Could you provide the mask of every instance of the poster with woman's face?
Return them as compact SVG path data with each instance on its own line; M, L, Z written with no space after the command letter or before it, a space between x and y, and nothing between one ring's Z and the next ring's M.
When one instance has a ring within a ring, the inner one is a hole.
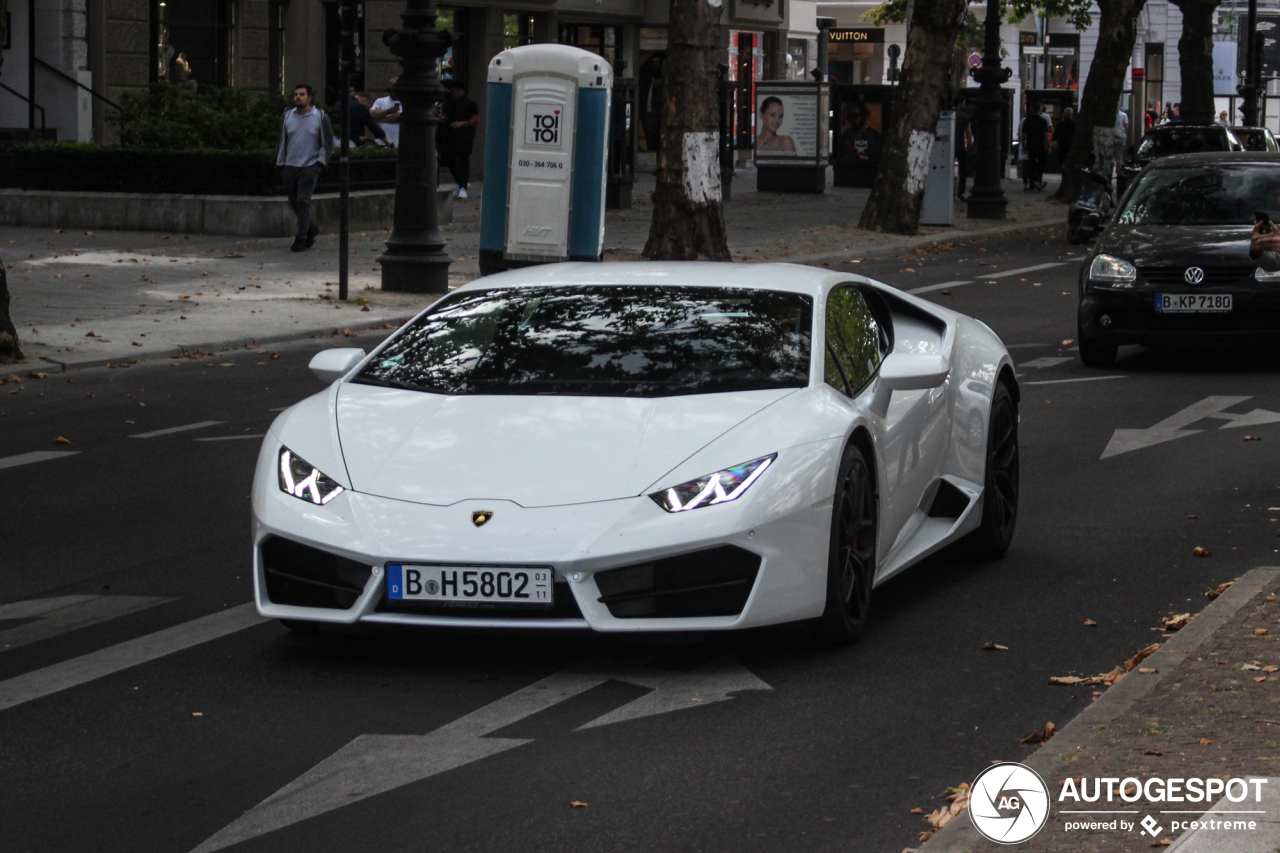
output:
M758 86L756 102L756 135L755 154L758 161L776 160L780 161L799 158L812 160L818 156L818 99L813 91L802 93L769 90L766 86Z

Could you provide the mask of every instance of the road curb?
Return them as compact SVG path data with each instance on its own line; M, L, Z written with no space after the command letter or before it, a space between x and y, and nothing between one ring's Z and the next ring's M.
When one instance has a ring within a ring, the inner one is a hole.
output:
M1173 673L1176 667L1232 618L1280 574L1280 567L1257 567L1239 578L1230 588L1204 608L1188 625L1179 631L1146 660L1156 663L1157 674L1143 676L1129 675L1107 690L1064 727L1050 741L1022 763L1047 777L1052 775L1067 754L1081 750L1103 728L1129 709ZM917 853L964 853L983 840L967 817L958 816L916 849Z
M943 243L980 238L1001 236L1019 231L1065 224L1065 217L1012 222L1008 224L988 229L925 235L906 238L899 243L866 247L868 250L897 249L906 250ZM863 250L852 249L841 253L825 253L769 260L771 262L781 261L801 264L838 263ZM897 236L878 232L866 232L876 236Z
M215 342L184 344L178 348L190 352L202 351L213 353L244 349L246 344L261 346L302 341L311 338L332 338L333 324L320 327L271 336L242 337ZM125 365L131 357L137 360L135 364L126 365L131 367L161 360L174 360L174 347L168 347L163 350L143 350L133 354L81 361L63 361L47 356L27 361L24 366L29 367L42 362L58 366L63 373L73 370L103 367L109 364ZM410 314L390 317L364 325L344 325L343 329L350 329L353 333L360 332L383 331L384 324L402 325L419 312Z

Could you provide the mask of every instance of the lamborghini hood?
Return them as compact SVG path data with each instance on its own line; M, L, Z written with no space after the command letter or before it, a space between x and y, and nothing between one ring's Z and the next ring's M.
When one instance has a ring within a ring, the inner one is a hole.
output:
M476 499L509 500L527 508L593 502L635 496L702 447L796 389L782 389L655 398L556 396L450 396L343 382L336 396L336 417L340 443L354 491L435 506Z

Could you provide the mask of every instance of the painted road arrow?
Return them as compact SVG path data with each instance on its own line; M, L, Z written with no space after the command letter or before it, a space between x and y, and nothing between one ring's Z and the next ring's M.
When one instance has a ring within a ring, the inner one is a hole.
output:
M1248 396L1211 396L1187 407L1147 429L1116 429L1101 458L1106 458L1203 432L1199 429L1185 429L1190 425L1208 418L1228 421L1220 429L1252 426L1280 422L1280 413L1259 409L1242 414L1231 413L1223 410L1252 398Z
M609 681L621 681L651 688L651 692L578 728L585 729L728 700L740 691L773 689L740 664L728 658L717 659L687 674L645 666L646 661L597 656L540 680L425 735L361 735L196 848L192 853L211 853L292 824L531 742L531 739L488 737L493 733Z

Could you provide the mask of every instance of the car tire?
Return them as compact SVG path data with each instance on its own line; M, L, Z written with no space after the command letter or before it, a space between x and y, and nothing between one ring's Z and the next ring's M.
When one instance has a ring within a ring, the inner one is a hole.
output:
M1079 341L1079 353L1081 361L1085 366L1095 368L1108 368L1114 365L1118 352L1118 348L1116 344L1080 336Z
M877 559L878 533L878 503L869 460L857 445L851 443L844 451L838 473L836 493L833 500L824 613L801 624L802 634L811 643L826 646L839 646L853 643L864 631L869 617L870 601Z
M968 538L974 555L984 559L998 559L1006 553L1012 541L1016 525L1019 488L1018 414L1017 406L1009 389L1004 383L997 383L993 396L987 436L982 515L980 525Z

